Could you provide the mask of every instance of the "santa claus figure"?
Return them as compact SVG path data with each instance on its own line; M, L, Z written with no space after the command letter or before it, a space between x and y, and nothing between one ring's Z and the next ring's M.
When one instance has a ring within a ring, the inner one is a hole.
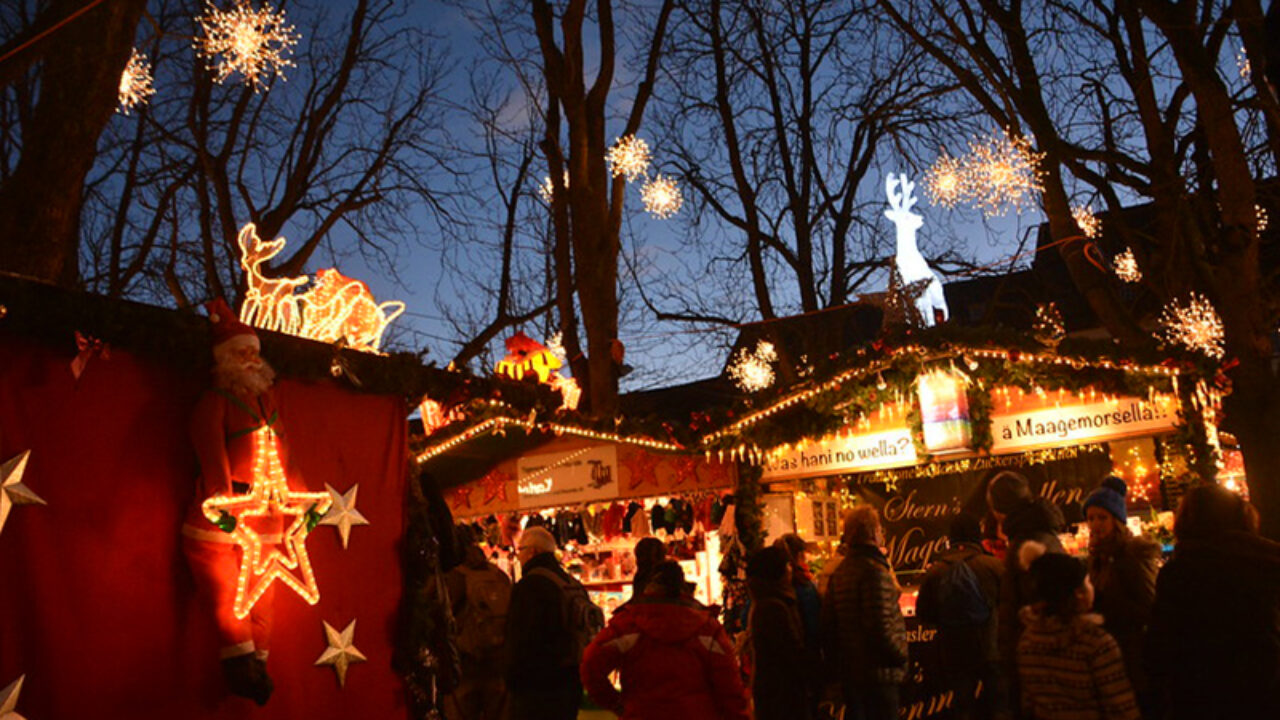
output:
M236 604L243 550L232 534L239 523L247 523L264 546L280 542L285 520L274 506L265 514L241 518L222 511L211 521L205 503L216 497L240 496L250 491L255 481L255 441L264 429L274 436L282 465L291 470L272 390L274 371L259 355L260 343L254 330L239 321L222 299L208 304L214 354L213 386L201 396L192 415L190 433L200 466L196 495L182 528L184 550L202 596L210 603L219 635L221 660L228 687L234 693L265 705L274 687L266 670L274 590L268 587L247 611L237 617Z

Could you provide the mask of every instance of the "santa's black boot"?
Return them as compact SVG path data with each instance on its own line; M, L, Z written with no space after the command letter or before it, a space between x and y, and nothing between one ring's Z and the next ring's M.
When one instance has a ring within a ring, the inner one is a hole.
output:
M223 659L222 662L224 677L232 694L250 699L259 705L265 705L273 690L273 684L265 670L265 664L251 653Z

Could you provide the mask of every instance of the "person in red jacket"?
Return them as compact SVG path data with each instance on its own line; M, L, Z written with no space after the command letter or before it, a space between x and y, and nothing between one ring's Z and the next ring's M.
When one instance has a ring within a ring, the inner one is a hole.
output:
M593 702L618 714L622 720L749 720L748 702L728 636L710 611L692 598L679 564L671 560L659 565L645 590L612 617L610 623L587 647L580 670L583 684ZM622 690L616 689L608 678L613 671L620 671Z

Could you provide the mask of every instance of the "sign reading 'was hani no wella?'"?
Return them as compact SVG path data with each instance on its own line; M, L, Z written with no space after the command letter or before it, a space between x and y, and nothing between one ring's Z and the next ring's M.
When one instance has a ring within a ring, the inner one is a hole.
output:
M992 413L992 453L1021 451L1033 448L1076 444L1137 435L1153 434L1172 431L1177 418L1174 398L1161 395L1152 402L1133 397L1122 397L1113 400L1040 409L1003 415Z
M916 463L916 451L908 428L903 427L885 431L844 436L833 436L808 444L803 448L781 453L764 464L763 477L766 481L823 475L838 472L854 472L910 465Z

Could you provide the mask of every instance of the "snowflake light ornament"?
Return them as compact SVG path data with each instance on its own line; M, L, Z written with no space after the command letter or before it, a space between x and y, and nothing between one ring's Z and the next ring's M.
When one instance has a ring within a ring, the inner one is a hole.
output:
M617 139L614 145L608 151L607 159L613 177L626 176L628 182L634 181L647 173L651 160L650 150L647 142L633 135L627 135Z
M195 47L198 54L205 57L207 67L214 71L216 81L222 83L234 73L240 73L256 93L273 74L285 79L284 68L296 65L286 55L291 53L299 38L292 25L287 25L284 10L277 11L267 2L259 9L254 9L247 0L237 0L231 9L225 11L217 9L212 0L207 0L205 14L196 19L204 36L196 38Z
M1115 256L1113 260L1113 269L1118 278L1123 281L1129 283L1134 283L1139 282L1142 278L1142 274L1139 268L1135 257L1131 249L1126 246L1125 250Z
M963 200L967 192L965 184L966 176L962 161L952 157L944 151L924 175L924 185L931 204L940 205L950 209Z
M1012 206L1017 213L1031 203L1043 189L1042 173L1038 166L1045 154L1032 151L1030 140L1023 137L1014 137L1006 131L997 131L985 137L969 143L970 152L964 164L970 202L987 216L1001 216Z
M1160 323L1162 330L1162 338L1165 342L1182 346L1189 350L1202 353L1212 359L1221 359L1225 354L1225 336L1222 321L1209 301L1198 293L1192 292L1186 305L1182 305L1175 301L1166 306L1160 317Z
M772 365L778 358L775 347L770 341L758 341L754 349L741 348L734 356L727 370L728 374L740 388L748 392L757 392L771 386L776 378Z
M1072 215L1077 225L1085 236L1090 239L1095 239L1099 237L1101 233L1102 221L1093 214L1091 207L1085 205L1072 208Z
M121 76L118 89L119 106L118 111L128 116L130 109L146 104L155 91L150 64L144 54L133 48L128 62Z
M673 178L659 174L652 179L645 182L641 190L641 196L646 210L657 219L667 219L679 211L683 203L682 194L678 185Z

